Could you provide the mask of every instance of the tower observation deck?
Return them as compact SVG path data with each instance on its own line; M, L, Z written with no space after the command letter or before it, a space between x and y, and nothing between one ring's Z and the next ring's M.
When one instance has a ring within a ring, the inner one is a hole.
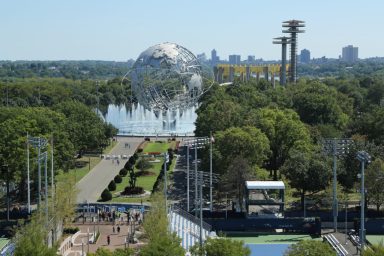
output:
M306 31L299 28L305 27L305 23L304 21L296 20L290 20L288 21L284 21L282 25L283 29L282 32L284 33L288 33L291 35L290 42L290 52L291 56L290 57L290 76L289 81L293 83L296 83L297 75L297 34L299 33L303 33Z

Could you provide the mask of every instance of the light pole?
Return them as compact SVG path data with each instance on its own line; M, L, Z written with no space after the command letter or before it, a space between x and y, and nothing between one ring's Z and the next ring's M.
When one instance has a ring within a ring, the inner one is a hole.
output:
M323 145L324 151L328 154L333 156L333 222L334 232L337 232L337 224L338 210L337 189L337 156L344 155L348 150L348 146L354 141L351 139L329 138L331 139L326 139L324 140Z
M6 189L7 205L7 220L9 223L10 219L10 189L9 182L10 184L9 170L9 166L7 164L3 164L5 165L2 165L3 170L6 170Z
M195 215L197 218L198 212L197 214L198 200L198 185L196 177L198 176L198 172L197 149L204 148L209 142L210 138L204 137L195 137L195 138L188 140L184 140L187 145L187 175L189 178L189 148L192 147L195 151L195 155L194 159L195 163L195 170L194 174L195 180L195 198L194 202L195 210ZM187 199L189 203L189 194L188 177L187 180ZM212 180L212 171L210 171L211 174L209 178ZM212 154L212 152L210 149L210 153ZM210 198L210 199L212 203L212 198Z
M166 217L168 213L167 210L167 164L169 161L169 157L168 153L164 153L164 193L165 201L165 205Z
M212 188L213 190L212 183L212 171L213 173L212 164L212 148L214 140L212 136L212 132L210 132L210 212L212 212L213 208L213 203Z
M190 208L190 200L189 196L190 186L189 167L189 144L187 144L187 211L189 214Z
M365 205L365 197L364 178L364 172L365 164L366 164L370 163L371 159L371 157L367 152L363 151L359 151L357 154L357 158L359 161L361 165L361 211L360 230L360 250L362 251L364 250L365 238L365 225L364 227L365 218L364 213L365 213L364 209Z

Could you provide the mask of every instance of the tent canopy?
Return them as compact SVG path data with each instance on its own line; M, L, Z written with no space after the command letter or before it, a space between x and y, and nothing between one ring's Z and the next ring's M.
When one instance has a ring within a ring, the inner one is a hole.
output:
M284 182L282 181L246 181L246 186L248 190L261 189L277 189L284 190L285 188Z

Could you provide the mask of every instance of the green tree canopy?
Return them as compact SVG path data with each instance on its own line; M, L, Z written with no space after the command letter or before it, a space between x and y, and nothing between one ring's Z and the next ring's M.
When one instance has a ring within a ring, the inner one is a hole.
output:
M305 125L300 120L298 115L292 110L287 109L283 110L272 108L261 108L249 114L248 119L246 123L257 127L268 137L269 141L271 154L266 168L274 171L274 179L277 179L277 171L284 163L288 157L291 150L309 151L310 145L310 138L309 133Z
M383 184L384 180L384 162L380 159L378 158L370 164L366 170L366 180L367 198L368 202L376 205L377 211L379 211L380 207L384 202L384 188Z
M337 254L336 253L329 244L324 242L313 240L302 240L297 243L291 244L289 248L284 254L284 256L305 256L309 255L314 256L334 256Z
M328 164L324 155L319 152L314 151L312 152L303 152L295 150L290 153L290 157L285 163L281 170L282 174L284 174L289 180L290 185L300 191L303 205L304 200L304 196L306 192L317 192L325 188L330 180L331 176L331 172Z
M191 250L191 255L196 256L206 255L207 256L248 256L252 253L249 248L245 246L243 241L239 241L226 238L212 238L208 237L201 249L199 245L195 245Z

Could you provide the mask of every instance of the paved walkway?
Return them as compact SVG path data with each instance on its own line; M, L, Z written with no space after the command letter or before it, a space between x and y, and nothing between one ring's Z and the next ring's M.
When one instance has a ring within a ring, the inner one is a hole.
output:
M336 242L345 249L347 253L346 255L360 255L356 247L349 238L347 235L347 239L346 241L345 233L334 232L330 232L322 235L333 235L333 237L338 241Z
M102 159L99 164L94 167L91 171L76 184L78 190L77 203L92 202L96 202L100 196L103 190L107 187L109 183L119 172L119 170L123 168L126 160L119 159L120 163L118 166L116 160L108 159ZM110 156L115 155L132 155L139 144L144 140L141 136L140 138L134 137L117 137L118 142L109 154ZM125 147L126 143L128 143L129 147Z
M113 225L106 225L100 224L90 225L84 224L86 225L77 225L80 229L81 233L74 239L73 247L68 251L66 255L70 256L81 255L82 252L96 252L97 248L102 247L113 251L118 248L134 247L135 248L142 245L141 243L131 244L126 244L126 240L127 236L132 229L133 231L133 226L129 225L120 225L120 233L117 232L117 225L115 225L115 232L113 232ZM100 232L100 236L95 244L87 244L88 237L92 237L93 232L97 233L98 230ZM136 225L135 225L136 234L141 227ZM108 234L110 237L110 244L108 244L107 239ZM89 236L87 235L89 231Z

